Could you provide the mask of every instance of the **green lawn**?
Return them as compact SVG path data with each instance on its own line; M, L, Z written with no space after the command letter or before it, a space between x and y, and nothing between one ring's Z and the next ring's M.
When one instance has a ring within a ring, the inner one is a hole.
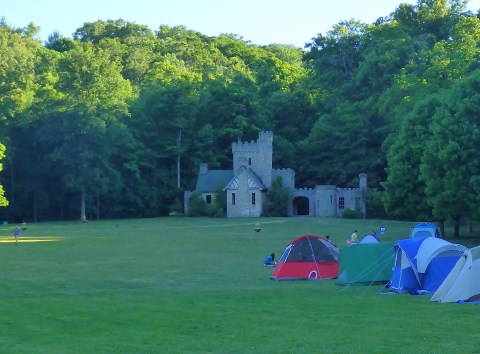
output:
M11 225L0 227L0 297L2 301L1 316L0 353L283 353L478 353L480 346L478 332L479 307L475 305L443 304L429 302L428 296L378 295L381 286L358 286L346 288L335 285L334 280L278 282L270 280L271 269L262 267L263 257L274 251L279 257L285 244L296 236L309 233L328 236L341 247L355 227L362 235L386 226L385 241L408 237L412 223L296 217L260 219L262 231L256 234L253 229L257 219L160 218L156 219L55 223L42 223L30 225L18 244L10 242L13 238ZM460 243L470 246L473 240L461 239Z

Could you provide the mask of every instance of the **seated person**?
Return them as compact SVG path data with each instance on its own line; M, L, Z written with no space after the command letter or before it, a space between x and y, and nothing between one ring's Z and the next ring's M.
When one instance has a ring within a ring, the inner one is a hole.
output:
M276 264L275 260L274 262L275 255L273 252L272 254L265 257L263 263L265 267L274 267Z
M351 238L346 241L346 245L350 246L358 243L358 239L357 230L355 230L351 235L350 237Z

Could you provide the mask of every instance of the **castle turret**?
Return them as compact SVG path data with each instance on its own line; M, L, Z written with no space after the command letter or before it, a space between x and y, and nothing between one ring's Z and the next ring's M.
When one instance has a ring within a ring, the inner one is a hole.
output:
M199 170L199 174L203 175L207 173L208 169L208 164L206 163L200 163Z
M365 197L366 197L367 185L367 174L365 173L360 173L359 176L359 187L362 192L362 196Z
M359 176L359 186L361 197L361 206L360 208L363 213L363 215L366 219L367 213L366 207L367 199L367 174L365 173L360 173Z
M268 189L271 185L272 177L272 165L273 143L273 133L269 131L259 132L258 141L242 142L232 143L233 164L234 172L235 174L242 165L253 170Z

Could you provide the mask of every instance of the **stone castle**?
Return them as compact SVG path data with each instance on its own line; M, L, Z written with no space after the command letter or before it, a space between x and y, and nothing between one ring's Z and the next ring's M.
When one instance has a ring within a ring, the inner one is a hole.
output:
M195 191L201 192L206 203L212 203L215 197L215 192L220 188L227 193L227 217L261 217L267 204L267 192L276 176L281 177L283 187L291 190L292 198L288 207L288 216L303 215L322 217L341 217L345 208L358 211L365 217L366 209L367 175L363 173L359 175L359 188L339 188L333 185L318 185L314 188L295 188L295 173L291 168L272 169L273 143L273 132L259 132L258 141L232 143L233 165L233 170L209 170L207 163L201 163ZM184 195L184 205L185 213L188 214L188 207L192 191L186 191Z

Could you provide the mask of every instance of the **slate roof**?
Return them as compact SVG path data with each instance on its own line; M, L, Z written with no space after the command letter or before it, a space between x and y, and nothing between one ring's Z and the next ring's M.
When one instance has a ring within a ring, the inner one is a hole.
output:
M209 170L204 174L199 174L197 181L196 188L195 190L203 193L214 192L219 188L223 189L232 178L233 176L233 170Z

